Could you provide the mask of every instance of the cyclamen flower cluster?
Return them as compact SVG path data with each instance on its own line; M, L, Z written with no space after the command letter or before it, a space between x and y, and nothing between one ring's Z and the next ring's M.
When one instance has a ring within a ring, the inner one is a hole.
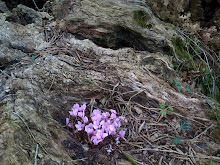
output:
M90 124L87 116L85 116L86 104L81 105L80 107L79 104L74 104L72 109L73 110L69 111L70 116L74 117L78 117L82 120L75 124L76 132L85 130L84 131L89 135L91 135L91 141L92 141L94 145L98 145L99 142L103 141L106 136L112 135L117 137L116 139L122 138L123 140L127 140L124 138L125 132L123 129L118 132L119 127L120 129L121 124L124 120L125 119L121 116L117 117L116 115L116 111L111 109L111 111L110 109L111 114L108 112L103 112L103 113L98 109L93 110L92 114L90 116L92 122ZM66 125L71 128L73 128L73 126L69 118L66 118Z

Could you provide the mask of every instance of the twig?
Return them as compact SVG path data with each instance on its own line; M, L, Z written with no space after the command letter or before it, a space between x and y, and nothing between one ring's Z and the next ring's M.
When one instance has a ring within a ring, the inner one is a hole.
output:
M0 72L5 75L9 77L12 77L6 73L0 69Z
M162 165L163 156L162 155L159 161L159 165Z
M48 154L44 147L37 141L32 133L29 128L27 124L20 115L16 112L12 112L13 114L18 116L25 125L29 132L34 141L38 144L39 144L39 145L43 150L46 154Z
M37 161L38 149L38 144L36 144L36 150L35 154L34 165L37 165Z
M71 162L84 161L89 158L86 157L84 158L76 159L68 162L72 163Z
M40 11L37 5L34 0L32 0L37 10Z
M81 60L81 58L78 52L77 51L76 49L75 51L77 56L79 60L80 62Z
M144 148L143 147L129 142L124 141L123 143L128 144L128 145L140 148Z
M129 105L132 98L138 95L143 92L145 91L143 90L138 91L136 94L135 94L130 97L128 103L127 104Z
M142 149L137 149L134 151L145 151L143 150L151 151L162 152L175 153L180 155L189 156L189 155L182 153L172 150L163 150L156 148L144 148ZM131 149L131 151L132 151L132 150Z
M211 124L207 129L192 139L193 142L195 140L205 133L211 128L215 125L213 124Z
M51 84L48 90L49 92L50 90L51 89L53 85L55 80L55 76L54 76Z
M200 159L209 159L214 160L220 162L220 157L212 156L194 156Z

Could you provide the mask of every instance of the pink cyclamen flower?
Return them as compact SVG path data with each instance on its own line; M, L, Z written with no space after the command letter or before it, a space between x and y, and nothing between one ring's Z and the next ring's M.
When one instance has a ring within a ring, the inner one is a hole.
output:
M77 131L82 131L85 125L86 124L82 124L79 120L78 122L79 123L75 125Z
M104 140L104 138L108 136L108 135L106 132L105 134L103 130L97 130L94 136L91 137L91 141L92 141L94 145L98 145L98 143Z
M112 109L110 110L112 114L113 113L116 114L116 111Z
M104 138L108 136L108 134L103 132L105 131L103 130L97 130L96 135L97 139L99 140L100 139L104 140Z
M100 122L102 118L102 115L98 114L96 115L91 117L91 119L94 123L94 121Z
M78 114L78 110L76 109L72 109L72 111L69 111L69 114L72 116L76 117Z
M112 124L115 128L122 126L121 125L120 121L116 118Z
M101 111L99 109L95 109L95 111L94 109L91 115L91 117L98 115L96 114L101 114Z
M84 123L84 124L88 123L88 117L84 116L82 119Z
M86 104L83 104L80 108L79 106L79 111L85 111L86 107Z
M96 129L100 128L101 127L100 122L101 121L95 121L97 120L93 121L93 128Z
M67 127L72 128L72 124L70 123L69 118L66 118L66 126L69 126Z
M100 110L97 109L93 111L91 115L91 119L93 122L97 121L95 122L100 122L102 118L102 114L101 114Z
M119 133L119 137L126 141L125 136L124 138L125 134L125 131L123 130L122 129Z
M85 125L85 130L87 133L88 134L92 134L94 132L93 125L91 122L90 125L89 123L86 127Z
M74 104L72 108L72 111L69 111L69 114L72 116L76 117L78 115L79 105L80 104Z
M120 143L119 138L118 136L115 140L117 145Z
M84 117L84 113L82 112L78 112L77 116L78 115L81 119L82 118Z
M108 112L104 112L106 113L102 113L102 117L103 119L107 119L110 115L110 113Z
M113 125L109 125L108 130L108 134L111 135L115 135L116 133L116 129Z
M118 117L119 121L123 121L122 122L124 121L124 117L122 116L120 116Z
M91 142L92 141L94 145L98 145L98 143L102 141L102 139L98 139L96 136L92 136L91 138Z
M110 112L111 110L111 114L110 119L116 119L116 111L111 109Z
M79 104L74 104L72 108L72 110L75 109L79 110Z
M76 119L79 120L77 124L75 124L76 132L84 130L88 135L91 135L91 140L94 145L97 145L105 139L108 135L112 135L116 137L116 143L120 143L119 138L126 140L124 137L125 135L125 131L123 130L119 130L122 121L123 123L124 119L125 118L121 116L117 117L117 113L116 110L111 109L110 112L103 112L103 113L98 109L93 110L92 115L91 113L90 118L92 121L90 124L87 116L85 116L86 104L81 105L81 106L78 104L74 104L71 111L69 111L70 116L77 117ZM73 128L73 124L71 123L69 118L66 118L66 123L67 127ZM109 153L111 152L109 149Z

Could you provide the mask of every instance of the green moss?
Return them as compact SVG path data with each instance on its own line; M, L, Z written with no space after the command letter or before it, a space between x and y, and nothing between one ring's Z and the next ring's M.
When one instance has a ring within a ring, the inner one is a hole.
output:
M147 20L146 16L147 16L146 12L142 9L138 10L133 10L133 17L136 22L141 26L144 27L148 27L149 23L148 25Z
M173 48L171 48L171 54L174 54L174 51L175 51L176 55L181 59L192 59L192 57L186 50L186 45L184 41L178 36L174 36L172 39L172 43L175 50L173 50Z

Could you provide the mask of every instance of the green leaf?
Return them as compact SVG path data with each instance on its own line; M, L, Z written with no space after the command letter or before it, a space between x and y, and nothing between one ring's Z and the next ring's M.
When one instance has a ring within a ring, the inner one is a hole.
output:
M187 48L190 44L189 40L187 40L186 42L186 46Z
M199 46L197 45L195 49L196 52L199 53L201 52L201 50Z
M181 122L180 120L180 125L182 130L185 131L192 131L192 128L189 124L188 120L182 120Z
M168 58L169 58L169 55L165 54L164 56Z
M176 145L181 144L181 139L177 137L176 136L173 140L173 144Z
M180 77L180 75L178 71L179 70L175 70L175 73L177 77Z
M168 106L169 110L172 111L174 110L172 106Z
M180 85L181 83L181 82L175 79L174 78L175 85Z
M121 153L134 165L138 165L134 159L124 152Z
M163 110L161 110L160 113L164 116L166 116L167 115L167 111Z
M32 56L31 59L33 62L36 58L36 56Z
M164 109L166 106L166 104L165 103L161 103L159 104L160 108Z
M186 85L186 89L190 94L192 91L189 85Z
M179 93L181 91L182 87L179 85L175 84L175 87L178 91Z
M175 62L173 62L173 67L176 68L178 67L178 64Z
M210 82L210 78L208 76L204 76L203 75L202 80L205 85L208 85Z
M179 165L177 163L173 162L172 161L172 165Z
M211 101L207 100L206 101L206 102L213 110L214 106L214 105Z
M170 78L169 80L170 84L173 84L173 79Z

